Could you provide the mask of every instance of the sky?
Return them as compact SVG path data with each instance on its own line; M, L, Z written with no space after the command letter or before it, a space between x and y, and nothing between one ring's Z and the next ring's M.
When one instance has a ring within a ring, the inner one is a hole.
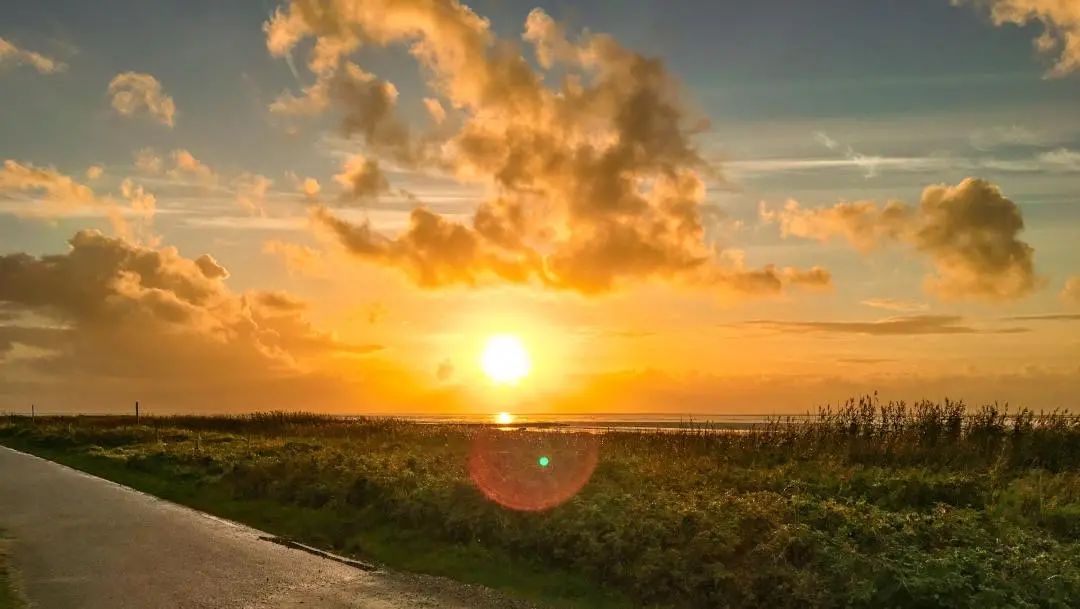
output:
M358 0L86 2L45 0L4 8L0 46L0 411L126 412L137 399L148 412L241 412L282 409L351 413L801 413L874 391L887 400L951 399L1044 409L1080 407L1080 26L1080 5L1067 0L766 0L755 2ZM499 384L481 366L491 336L520 338L532 365L517 383Z

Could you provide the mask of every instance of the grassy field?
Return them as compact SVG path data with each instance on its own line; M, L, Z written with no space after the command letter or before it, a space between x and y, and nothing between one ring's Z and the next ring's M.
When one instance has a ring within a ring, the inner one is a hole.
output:
M25 606L16 592L14 586L6 559L6 544L4 532L0 529L0 609L21 609Z
M880 404L870 397L803 423L765 425L742 434L698 429L675 433L614 433L599 435L496 431L477 426L423 425L391 420L347 421L311 415L272 414L238 417L122 418L16 418L0 424L0 443L48 457L163 497L280 534L391 566L484 584L558 607L1077 607L1080 596L1080 420L1061 415L1005 414L991 407L970 411L958 403ZM508 485L501 498L525 491L555 494L562 489L545 485L591 458L595 468L584 487L565 502L543 511L513 511L490 500L476 484L477 450L490 450L486 463L535 464L485 481Z

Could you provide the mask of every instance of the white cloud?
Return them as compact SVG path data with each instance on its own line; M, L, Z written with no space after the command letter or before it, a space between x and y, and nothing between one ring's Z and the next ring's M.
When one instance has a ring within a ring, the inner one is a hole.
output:
M1040 154L1038 157L1039 161L1053 169L1073 172L1080 171L1080 152L1064 148L1058 148L1058 149Z
M849 145L843 145L823 132L819 131L814 133L814 137L828 149L841 152L851 164L862 169L864 176L868 178L875 177L884 160L881 156L869 156L858 153Z

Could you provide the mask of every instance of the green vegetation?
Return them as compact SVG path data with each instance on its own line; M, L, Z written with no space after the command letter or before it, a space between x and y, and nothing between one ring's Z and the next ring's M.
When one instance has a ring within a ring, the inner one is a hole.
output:
M330 549L402 568L481 583L562 607L1076 607L1080 594L1080 420L1059 414L1038 415L1025 411L1010 415L988 406L968 416L962 403L880 404L868 397L808 422L778 422L736 432L698 428L676 433L611 433L598 436L552 432L502 432L501 446L517 442L538 472L558 471L566 454L546 450L568 439L597 448L599 461L587 485L569 501L543 512L515 512L486 499L469 477L470 446L493 431L478 426L422 425L392 420L347 420L309 415L268 414L245 417L186 417L143 419L97 417L16 419L0 424L0 441L185 504ZM540 455L553 455L548 465L536 464Z
M0 530L0 609L21 609L25 606L20 597L16 591L6 559L6 552L4 535L2 530Z

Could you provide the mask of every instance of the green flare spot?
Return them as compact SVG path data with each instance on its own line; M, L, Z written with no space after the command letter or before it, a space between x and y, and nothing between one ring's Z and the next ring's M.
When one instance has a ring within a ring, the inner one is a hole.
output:
M544 468L548 467L550 463L550 459L546 456L542 456L538 458L538 463L540 467Z

